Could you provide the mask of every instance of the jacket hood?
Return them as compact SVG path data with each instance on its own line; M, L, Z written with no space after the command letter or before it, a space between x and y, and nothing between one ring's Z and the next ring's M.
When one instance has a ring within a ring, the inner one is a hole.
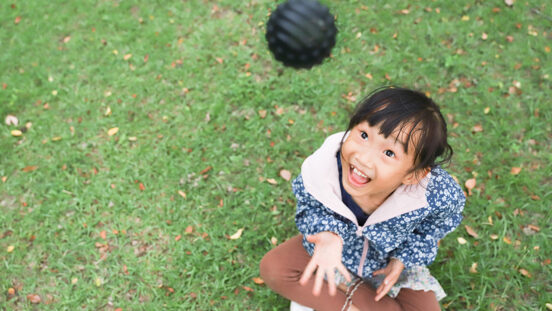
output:
M338 167L336 158L336 154L340 148L342 139L344 138L345 132L339 132L328 137L324 142L322 146L311 155L305 159L301 168L301 172L305 189L317 200L333 211L349 219L358 225L356 218L350 209L342 202ZM413 185L401 185L370 215L364 226L373 224L387 220L392 218L424 207L428 205L426 197L426 187L432 174L428 174L420 183Z

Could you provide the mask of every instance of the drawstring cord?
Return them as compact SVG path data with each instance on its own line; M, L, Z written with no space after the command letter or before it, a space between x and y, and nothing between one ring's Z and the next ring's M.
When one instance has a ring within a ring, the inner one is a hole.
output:
M352 297L354 293L362 283L363 282L361 278L360 280L357 280L355 284L351 286L348 287L346 292L347 298L341 310L341 311L345 311L349 310L350 306L351 304L352 306ZM351 292L349 294L349 289L350 289L352 288Z

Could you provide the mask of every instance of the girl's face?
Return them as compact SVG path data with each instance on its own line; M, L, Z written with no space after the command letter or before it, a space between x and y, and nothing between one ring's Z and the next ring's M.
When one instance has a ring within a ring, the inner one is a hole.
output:
M404 143L407 135L406 131L396 132L385 138L379 131L379 126L370 126L367 121L363 121L352 129L349 135L342 145L341 153L342 167L342 182L345 189L360 206L374 204L379 205L397 188L403 184L413 184L418 182L417 174L409 171L414 167L413 145L409 146L409 154L405 153ZM416 141L415 135L409 142ZM405 130L410 130L407 126Z

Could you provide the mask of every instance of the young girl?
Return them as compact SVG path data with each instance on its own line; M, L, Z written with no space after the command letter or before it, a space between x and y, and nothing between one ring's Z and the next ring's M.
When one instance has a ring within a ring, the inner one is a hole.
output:
M435 260L439 240L458 226L461 221L465 198L460 187L440 165L449 161L453 150L447 142L446 123L437 105L422 93L406 89L389 87L380 89L361 102L351 119L347 131L329 136L318 150L304 161L300 175L292 182L293 190L297 199L296 224L301 233L268 252L261 261L260 268L261 276L270 288L292 301L292 310L405 310L440 310L438 300L445 296L444 290L426 267Z

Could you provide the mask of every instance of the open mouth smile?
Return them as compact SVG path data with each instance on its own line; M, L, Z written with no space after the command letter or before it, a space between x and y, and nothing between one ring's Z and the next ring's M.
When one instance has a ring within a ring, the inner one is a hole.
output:
M365 174L352 165L350 165L349 176L349 180L353 185L357 186L361 186L366 184L371 181L371 178L369 177Z

